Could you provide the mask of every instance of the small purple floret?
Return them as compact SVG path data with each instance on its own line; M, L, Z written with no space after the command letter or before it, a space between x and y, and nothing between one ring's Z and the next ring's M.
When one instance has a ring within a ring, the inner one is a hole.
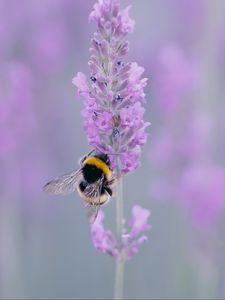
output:
M132 209L132 217L130 223L129 230L124 230L124 232L121 239L118 240L112 233L110 230L106 230L103 225L104 215L102 211L100 211L96 220L94 224L91 225L91 233L92 239L94 246L97 250L107 254L116 258L120 258L122 253L125 260L132 257L138 253L139 248L141 244L147 240L145 232L151 229L151 227L148 222L149 220L150 213L148 210L141 207L136 204Z

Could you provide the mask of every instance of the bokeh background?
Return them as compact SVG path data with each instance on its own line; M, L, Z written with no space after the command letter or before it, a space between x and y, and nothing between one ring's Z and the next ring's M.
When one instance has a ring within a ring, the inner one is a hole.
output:
M141 249L138 255L126 264L125 281L125 297L137 299L225 298L225 150L224 94L225 90L225 0L122 0L122 6L132 5L131 15L136 21L135 31L130 37L130 52L127 60L136 61L145 68L145 76L149 78L145 119L151 121L148 144L144 148L141 167L134 173L125 178L125 213L128 220L132 205L138 204L151 210L152 229L149 235L149 240ZM0 0L0 298L111 298L113 294L114 276L114 259L95 251L90 238L90 230L82 203L76 194L66 197L50 197L40 190L45 182L54 177L76 168L78 158L92 148L87 144L80 112L83 105L71 82L73 77L78 71L89 72L87 67L90 39L95 29L93 24L88 24L88 16L94 4L94 0ZM115 228L115 200L103 208L106 215L106 225L111 229Z

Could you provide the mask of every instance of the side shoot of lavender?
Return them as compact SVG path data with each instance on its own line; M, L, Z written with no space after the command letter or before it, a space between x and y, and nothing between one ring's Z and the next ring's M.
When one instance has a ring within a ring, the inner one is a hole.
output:
M91 226L91 234L95 248L116 258L115 298L120 300L123 296L123 290L124 262L138 252L139 245L146 241L146 236L142 233L150 228L148 221L150 212L136 205L132 210L132 217L128 229L124 229L123 202L123 188L122 177L136 169L139 165L141 152L141 148L147 141L146 129L150 123L143 121L145 97L144 88L147 82L147 78L140 78L145 70L134 62L125 62L125 56L129 50L129 43L124 40L128 33L133 31L135 23L129 16L130 7L120 10L120 0L98 0L89 17L89 21L97 23L97 29L91 42L89 67L91 72L88 79L81 71L73 78L73 82L77 88L79 95L84 98L84 109L81 114L85 117L84 128L86 132L89 144L95 149L110 156L111 167L118 177L116 192L117 220L117 233L115 237L110 230L105 230L103 224L104 214L100 210L97 220Z

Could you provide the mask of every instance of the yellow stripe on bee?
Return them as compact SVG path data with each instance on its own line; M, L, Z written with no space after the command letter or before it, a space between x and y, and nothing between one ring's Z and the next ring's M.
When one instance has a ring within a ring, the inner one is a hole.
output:
M84 162L84 164L87 164L95 166L99 169L108 177L110 177L111 173L111 172L108 166L105 162L100 159L96 157L88 157Z

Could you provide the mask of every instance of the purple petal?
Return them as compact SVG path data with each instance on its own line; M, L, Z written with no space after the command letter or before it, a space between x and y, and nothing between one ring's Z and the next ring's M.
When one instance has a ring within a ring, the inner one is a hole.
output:
M78 88L78 92L80 95L84 95L84 96L88 94L89 94L89 87L87 82L86 77L82 72L78 72L76 76L73 78L72 83Z
M103 223L104 217L104 213L100 210L97 217L95 221L91 226L91 231L92 241L95 248L100 251L104 253L106 253L112 256L116 256L118 255L118 251L115 246L115 241L111 231L107 230L104 229Z
M137 148L131 152L128 152L121 154L120 158L121 162L121 167L123 172L126 173L130 172L136 169L139 165L140 154L140 150L141 149Z
M133 32L135 24L135 21L131 19L129 15L129 11L131 7L132 6L129 6L127 7L123 10L120 12L121 25L120 29L122 34L127 35L125 34L129 33Z
M135 237L139 235L141 233L151 228L149 224L148 225L148 220L150 215L150 211L141 207L137 205L132 208L131 231L131 236Z

